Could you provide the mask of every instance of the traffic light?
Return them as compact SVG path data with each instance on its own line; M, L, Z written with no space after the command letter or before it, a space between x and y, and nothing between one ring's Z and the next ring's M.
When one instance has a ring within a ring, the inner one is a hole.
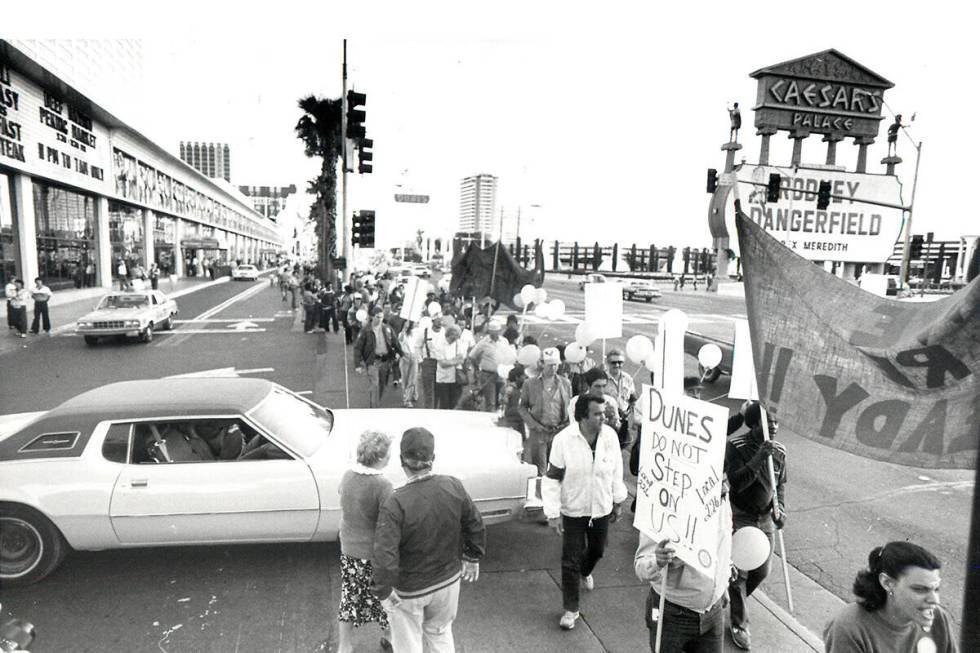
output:
M363 223L359 212L355 211L352 216L351 241L353 246L362 246Z
M369 149L373 147L373 139L362 138L358 144L359 154L358 173L363 174L368 174L372 173L373 167L371 162L373 159L373 152Z
M366 248L373 248L375 245L375 210L360 210L361 227L360 246Z
M707 174L707 193L713 193L716 191L718 183L718 175L716 169L708 169Z
M781 181L781 175L777 173L770 173L769 180L767 187L767 197L766 195L767 202L776 202L779 200L779 196Z
M821 181L818 188L817 207L818 210L826 210L829 205L831 197L831 181Z
M922 258L924 237L921 235L912 235L910 247L910 259L918 259Z
M363 139L366 135L365 126L366 114L365 110L357 107L366 105L366 94L357 92L353 90L348 90L347 97L346 136L353 139Z

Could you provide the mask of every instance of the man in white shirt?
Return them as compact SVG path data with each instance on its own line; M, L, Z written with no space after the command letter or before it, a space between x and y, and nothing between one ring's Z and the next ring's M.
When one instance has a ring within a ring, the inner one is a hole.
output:
M52 295L52 291L43 282L41 278L35 278L35 287L31 290L31 295L34 301L34 316L31 328L31 333L35 335L39 333L39 328L43 325L45 334L50 335L51 326L48 307L48 303Z
M436 315L432 320L432 328L416 328L417 339L415 348L419 362L419 379L418 388L420 397L419 406L423 408L435 408L435 390L437 361L436 357L445 337L441 315Z
M501 380L498 374L497 367L504 361L508 351L511 347L507 340L500 337L504 327L497 319L491 319L487 324L487 335L478 342L470 354L470 358L478 370L477 379L484 401L485 411L496 411Z
M16 277L12 277L5 285L5 296L7 304L7 319L8 329L12 330L16 329L16 317L15 312L11 304L11 300L17 295Z

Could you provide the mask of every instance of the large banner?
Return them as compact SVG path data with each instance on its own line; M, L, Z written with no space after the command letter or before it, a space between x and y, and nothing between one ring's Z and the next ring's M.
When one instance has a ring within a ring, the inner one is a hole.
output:
M641 447L634 526L654 540L668 539L674 543L678 557L710 578L715 574L719 509L723 499L721 495L728 413L725 407L684 395L667 393L645 384L641 394L644 410L640 443Z
M759 396L768 409L787 427L801 435L869 458L922 467L972 468L976 461L980 430L980 277L953 295L934 302L912 303L874 296L794 254L741 214L737 224Z

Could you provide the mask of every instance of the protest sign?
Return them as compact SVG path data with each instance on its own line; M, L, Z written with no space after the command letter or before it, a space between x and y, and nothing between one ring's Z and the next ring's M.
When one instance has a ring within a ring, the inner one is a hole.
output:
M422 317L428 292L430 287L429 283L417 277L410 277L405 282L404 289L405 293L399 317L416 322Z
M729 397L735 399L745 399L758 400L758 393L753 358L749 325L747 321L739 319L735 321L735 332L733 362L729 392Z
M682 394L668 394L652 386L644 385L642 391L644 410L639 446L641 446L634 525L637 529L657 541L668 539L673 543L679 558L708 577L715 577L717 542L721 505L727 498L721 497L728 413L726 408Z
M587 283L584 290L585 294L585 322L592 327L597 338L602 339L622 338L623 305L622 286L617 283Z

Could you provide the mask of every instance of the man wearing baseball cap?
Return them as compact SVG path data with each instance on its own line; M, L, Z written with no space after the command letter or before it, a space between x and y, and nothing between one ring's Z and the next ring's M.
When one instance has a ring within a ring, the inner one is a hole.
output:
M434 437L426 428L410 428L403 434L400 447L402 467L408 479L405 485L395 490L382 506L375 533L374 554L374 592L383 602L391 623L393 651L410 652L454 653L455 649L451 627L457 611L460 581L475 582L479 575L479 561L485 553L485 529L479 512L460 481L450 476L433 474Z
M487 335L476 344L469 356L478 369L478 382L484 398L484 404L487 411L496 411L499 392L499 387L503 384L498 374L498 366L503 363L514 358L507 359L507 350L512 348L508 341L500 337L503 330L503 324L494 317L487 324Z
M555 348L546 348L542 353L542 367L539 375L524 382L521 388L519 411L527 429L528 437L525 442L524 461L534 464L538 467L540 477L545 474L552 441L556 434L569 424L569 411L566 406L572 397L571 382L556 373L561 361L559 351Z

